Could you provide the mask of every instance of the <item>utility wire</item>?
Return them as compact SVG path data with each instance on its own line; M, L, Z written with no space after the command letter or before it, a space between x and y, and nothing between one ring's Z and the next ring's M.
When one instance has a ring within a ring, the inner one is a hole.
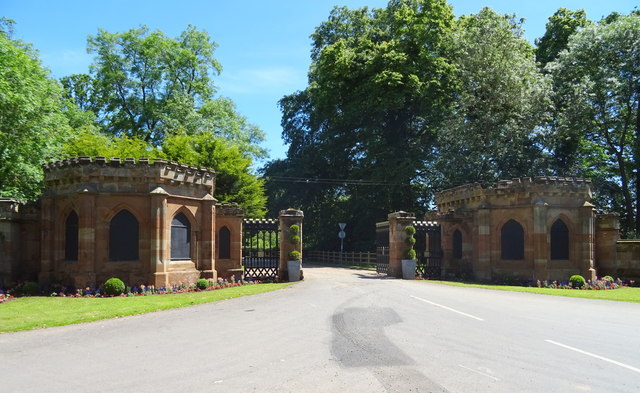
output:
M342 185L351 185L374 186L410 186L410 184L404 183L393 183L377 181L357 179L315 178L294 177L276 176L268 176L263 179L268 181L281 182L294 183L317 184Z

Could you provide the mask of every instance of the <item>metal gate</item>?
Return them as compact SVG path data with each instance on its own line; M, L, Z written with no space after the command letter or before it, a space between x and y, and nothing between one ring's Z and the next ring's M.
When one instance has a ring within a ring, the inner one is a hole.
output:
M389 260L389 222L382 222L376 224L376 272L379 274L385 274L388 272Z
M441 278L441 263L442 257L440 225L434 222L426 221L414 221L413 225L416 229L416 234L413 236L417 239L414 247L417 256L416 275L423 278Z
M243 237L242 260L244 268L244 274L245 278L251 278L263 280L270 280L275 279L278 275L279 260L280 256L279 243L279 229L278 220L274 219L245 219L243 222Z

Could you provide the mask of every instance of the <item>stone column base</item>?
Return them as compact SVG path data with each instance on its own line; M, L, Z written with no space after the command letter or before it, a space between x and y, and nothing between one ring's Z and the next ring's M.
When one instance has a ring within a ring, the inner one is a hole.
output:
M154 285L156 287L167 287L168 285L168 277L167 273L163 272L159 272L157 273L153 273L150 277L149 282L150 280L150 285Z
M218 275L216 270L205 270L201 272L200 278L203 278L208 280L210 279L217 280Z

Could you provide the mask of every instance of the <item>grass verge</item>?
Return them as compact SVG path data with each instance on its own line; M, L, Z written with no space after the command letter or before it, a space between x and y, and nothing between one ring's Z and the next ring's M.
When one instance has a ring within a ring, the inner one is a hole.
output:
M288 287L290 283L264 284L248 285L218 290L177 294L127 297L101 298L30 297L22 297L0 305L0 333L35 329L55 326L59 326L151 312L217 301L272 291Z
M430 280L426 282L434 282L453 286L470 287L497 290L523 292L559 296L605 300L629 302L635 302L640 303L640 288L624 287L618 289L608 290L585 290L563 289L528 287L497 285L489 285L465 283L446 281Z

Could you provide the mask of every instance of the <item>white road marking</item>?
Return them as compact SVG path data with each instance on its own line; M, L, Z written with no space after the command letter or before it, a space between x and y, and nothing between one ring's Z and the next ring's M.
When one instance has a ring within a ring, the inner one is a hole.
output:
M547 339L546 342L577 352L585 355L611 363L638 373L640 373L640 369L608 358L595 354L573 347Z
M422 298L411 295L410 296L410 297L432 305L438 307L442 308L449 311L480 321L484 321L484 319L462 312L446 306L438 304Z
M463 365L459 365L459 367L463 368L470 371L487 377L492 379L496 381L500 381L500 379L493 376L477 370L467 367Z

